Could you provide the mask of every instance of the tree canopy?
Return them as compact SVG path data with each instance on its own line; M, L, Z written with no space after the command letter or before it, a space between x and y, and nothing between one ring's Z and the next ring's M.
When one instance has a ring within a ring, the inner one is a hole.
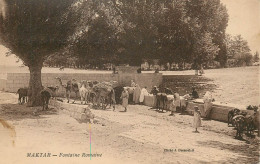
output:
M227 59L227 48L225 42L225 31L228 21L228 16L226 8L219 0L163 0L159 1L155 0L49 0L1 0L0 2L5 6L1 8L0 15L0 42L12 51L11 52L19 57L30 69L29 100L33 106L37 104L41 87L41 70L44 61L52 65L52 60L59 60L60 64L65 65L69 63L76 62L75 64L79 64L127 63L131 65L140 65L143 59L159 59L162 64L169 62L182 63L192 63L196 65L208 64L216 60L224 66Z
M86 63L101 63L106 62L123 63L127 63L131 65L140 65L143 59L160 59L161 63L171 62L180 63L184 62L200 64L206 64L216 60L224 66L227 59L226 54L225 35L225 31L228 21L228 16L227 11L224 5L220 3L220 0L165 0L161 1L153 0L148 1L144 0L90 0L86 1L75 1L73 10L71 11L73 15L77 15L79 21L77 27L77 32L73 40L70 53L73 53ZM206 59L199 59L204 56ZM80 15L78 13L85 13Z

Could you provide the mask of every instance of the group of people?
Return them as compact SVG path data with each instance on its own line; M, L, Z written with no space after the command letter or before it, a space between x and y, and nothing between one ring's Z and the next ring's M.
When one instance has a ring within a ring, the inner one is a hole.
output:
M131 89L129 94L129 87L124 87L124 89L121 95L122 102L122 106L125 108L125 113L127 110L127 108L129 101L133 101L134 104L138 104L142 105L144 101L144 97L150 93L147 91L147 87L142 88L132 80L131 81L131 87L134 88L131 92ZM213 99L212 96L211 92L207 91L203 98L204 106L202 109L197 106L194 107L194 117L193 126L195 129L196 134L198 132L197 128L201 126L201 120L202 116L205 119L209 119L211 111ZM173 116L176 111L176 108L179 107L180 101L180 96L177 92L172 93L170 89L165 88L165 93L168 94L173 94L173 98L171 103L170 106L171 116ZM191 94L184 95L183 97L186 99L195 99L199 98L199 94L193 86ZM157 86L154 86L151 91L150 94L154 95L155 96L160 92ZM156 100L155 101L157 104Z
M141 89L139 85L134 82L134 80L131 80L131 84L130 86L132 87L124 87L124 89L122 93L120 98L122 99L122 105L125 109L125 113L127 111L127 107L130 100L131 103L143 105L145 95L146 96L150 94L148 92L147 89L146 85L145 87Z

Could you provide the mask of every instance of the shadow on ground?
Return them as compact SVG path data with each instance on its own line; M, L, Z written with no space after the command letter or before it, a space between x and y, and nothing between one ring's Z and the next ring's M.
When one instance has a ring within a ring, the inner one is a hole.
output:
M40 119L47 115L54 115L58 114L58 112L57 110L53 108L48 108L50 109L42 111L42 107L26 107L26 104L21 105L19 104L1 104L0 107L0 117L5 120L14 120L18 121L24 119Z
M253 163L251 164L259 163L259 143L257 139L252 139L251 142L251 144L236 145L223 143L218 141L214 141L198 142L201 146L205 146L213 148L217 148L222 150L225 151L230 151L242 155L237 158L234 158L230 157L229 161L215 161L218 163Z

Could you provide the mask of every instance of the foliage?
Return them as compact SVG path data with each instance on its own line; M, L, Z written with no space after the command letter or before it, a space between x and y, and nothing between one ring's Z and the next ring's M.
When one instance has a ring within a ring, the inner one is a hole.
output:
M259 62L259 55L258 51L256 51L253 57L253 61L255 62Z
M19 57L30 70L29 95L29 105L40 105L40 91L42 86L41 79L41 69L45 58L57 51L67 46L68 38L74 30L75 26L73 21L74 17L68 13L64 12L70 7L72 0L9 0L5 1L4 12L0 12L0 28L1 44L9 48L12 53Z
M256 106L249 105L249 107L248 105L246 109L248 110L252 110L257 111L258 109L258 107Z
M233 37L229 35L227 35L225 41L225 42L227 49L227 53L228 59L233 60L232 66L243 66L247 65L247 66L252 64L252 61L253 57L250 52L250 49L248 45L247 41L242 38L241 35L238 35Z
M143 59L160 59L162 65L168 62L183 63L190 63L199 62L198 65L202 64L206 65L214 60L220 61L226 63L226 48L224 43L225 35L225 29L227 25L228 17L226 9L218 0L207 1L205 0L181 0L183 1L176 0L152 1L140 0L91 0L85 1L77 0L69 12L77 19L77 30L71 38L71 42L70 53L80 58L81 62L95 65L100 63L111 62L115 64L123 63L127 63L131 65L140 65Z

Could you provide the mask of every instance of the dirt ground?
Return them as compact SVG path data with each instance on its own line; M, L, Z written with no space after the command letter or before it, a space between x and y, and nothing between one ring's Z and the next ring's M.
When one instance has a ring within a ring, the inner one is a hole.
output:
M213 70L206 70L206 72L204 76L213 80L213 83L217 85L217 88L214 90L213 95L217 101L225 103L230 103L244 105L248 106L249 105L260 105L260 68L259 66L255 66L253 67L249 67L231 68L225 69L222 71L217 69Z
M213 96L217 102L225 103L238 104L243 106L254 105L260 105L260 66L253 66L251 67L225 68L226 69L213 69L205 70L205 75L196 77L187 80L192 81L203 84L206 82L207 85L202 85L197 89L203 92L198 94L202 95L208 90L213 92ZM194 75L194 70L189 70L187 71L162 71L163 75ZM191 88L188 89L191 90Z
M1 118L14 127L15 136L11 130L0 125L0 134L1 138L0 145L0 163L52 163L132 163L219 163L257 163L259 159L259 138L257 137L252 139L244 135L246 141L242 141L234 139L235 131L232 127L228 127L226 123L215 121L202 121L202 127L199 129L200 133L194 133L192 126L193 116L175 114L175 116L169 116L169 112L165 113L159 113L145 106L133 105L129 106L128 112L123 112L122 106L117 106L114 113L110 108L106 111L100 110L92 110L98 123L93 124L79 123L74 119L53 109L46 111L42 111L35 115L34 112L41 109L40 107L36 108L27 108L23 105L17 105L17 95L9 93L1 93L0 94L1 107L0 112ZM75 154L90 153L90 134L91 136L91 152L103 155L100 157L91 157L59 157L60 153L67 154ZM59 156L43 157L27 157L27 153L49 153Z
M74 119L60 112L53 108L47 111L40 111L41 107L28 108L24 105L17 105L17 95L10 93L0 92L0 164L47 163L66 163L70 164L91 163L145 163L149 164L154 163L178 163L182 164L189 163L248 163L252 164L259 163L259 137L251 138L244 135L244 141L234 139L235 131L232 127L228 127L226 123L211 120L211 121L202 120L202 127L198 128L200 133L194 133L192 126L193 117L188 115L180 115L177 113L173 116L169 116L170 112L160 113L146 106L132 105L128 106L128 112L123 112L122 106L116 106L116 111L114 112L110 109L105 111L101 110L91 110L98 122L90 124L84 123L80 123ZM212 79L217 88L213 93L216 100L225 103L235 103L244 105L251 104L259 104L259 67L247 67L249 68L226 69L222 72L219 70L206 70L205 77ZM51 153L51 157L27 157L27 153ZM82 157L82 153L90 154L90 149L92 154L102 154L102 157ZM70 154L80 154L80 157L64 157ZM193 73L186 71L186 74Z

